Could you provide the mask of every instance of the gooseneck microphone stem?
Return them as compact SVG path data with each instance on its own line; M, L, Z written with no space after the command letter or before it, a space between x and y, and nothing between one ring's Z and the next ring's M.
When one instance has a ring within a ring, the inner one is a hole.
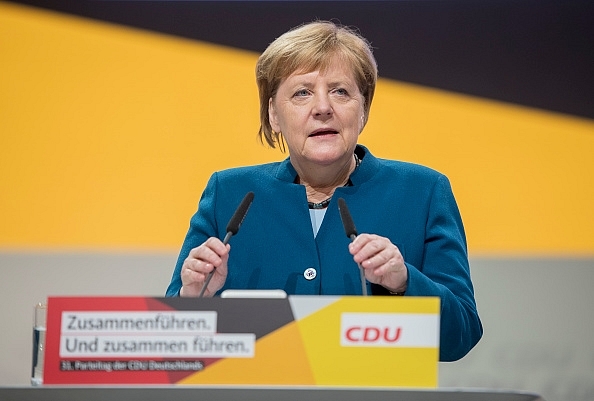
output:
M365 275L364 270L360 264L358 264L360 276L360 278L362 289L362 294L363 296L367 296L367 288Z
M245 196L240 204L229 221L226 228L226 234L223 240L223 245L227 245L232 236L237 233L247 214L249 207L250 207L254 197L254 192L248 192ZM215 270L213 266L213 270L209 272L198 296L200 298L202 298L211 280Z
M207 288L209 283L213 277L215 268L212 268L214 269L210 272L209 272L203 285L200 292L198 297L202 299L203 295ZM229 231L224 238L223 243L225 246L228 243L233 234L233 233Z
M345 231L347 237L354 241L358 234L353 220L349 210L344 199L339 197L338 201L338 205L339 211L341 218ZM366 280L364 270L360 264L358 264L363 297L368 295L367 290Z

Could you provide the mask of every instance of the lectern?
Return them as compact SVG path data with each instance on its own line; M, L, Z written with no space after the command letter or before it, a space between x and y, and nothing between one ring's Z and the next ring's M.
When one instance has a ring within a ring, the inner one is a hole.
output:
M292 296L277 298L213 298L205 299L126 297L52 297L48 301L43 385L36 387L0 387L0 399L4 401L75 401L152 401L173 400L310 401L543 401L537 394L468 389L437 389L439 333L439 299L418 297L370 297Z

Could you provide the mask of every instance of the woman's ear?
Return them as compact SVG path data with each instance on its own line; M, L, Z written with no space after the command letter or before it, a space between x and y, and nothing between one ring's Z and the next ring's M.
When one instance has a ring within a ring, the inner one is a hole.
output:
M365 117L365 115L362 115L360 119L360 124L361 122L359 133L360 135L363 130L366 124Z
M273 104L273 100L272 96L269 100L268 109L269 120L271 127L274 132L281 132L280 125L279 127L277 114Z

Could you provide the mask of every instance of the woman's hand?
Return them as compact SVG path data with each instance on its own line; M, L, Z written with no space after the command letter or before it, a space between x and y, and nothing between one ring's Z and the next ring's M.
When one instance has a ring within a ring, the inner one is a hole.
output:
M391 292L398 293L404 292L407 287L408 272L401 253L397 246L391 243L389 239L373 234L360 234L349 245L349 252L353 255L354 261L360 265L364 270L366 279L372 283L379 284Z
M227 275L227 265L230 248L230 244L224 245L220 239L212 237L199 246L191 250L188 256L183 263L181 273L182 287L180 291L180 296L185 297L197 297L200 293L208 275L215 268L213 275L203 296L208 297L212 297L224 285Z

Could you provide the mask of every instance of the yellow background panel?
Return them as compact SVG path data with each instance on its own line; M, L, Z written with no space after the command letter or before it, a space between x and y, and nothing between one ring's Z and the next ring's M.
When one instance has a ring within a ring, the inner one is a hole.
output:
M260 145L256 133L259 125L257 91L254 76L256 54L0 2L0 249L133 249L178 250L207 178L214 170L281 159L285 155ZM448 174L466 226L471 255L594 255L594 121L582 119L389 81L380 80L369 123L360 140L379 156L421 163Z
M0 242L4 247L127 248L175 249L179 246L206 180L213 170L277 158L276 153L259 145L256 135L258 124L257 90L253 82L255 55L84 20L2 4L0 12L1 67L0 82L3 94L0 98L0 175L2 220Z

